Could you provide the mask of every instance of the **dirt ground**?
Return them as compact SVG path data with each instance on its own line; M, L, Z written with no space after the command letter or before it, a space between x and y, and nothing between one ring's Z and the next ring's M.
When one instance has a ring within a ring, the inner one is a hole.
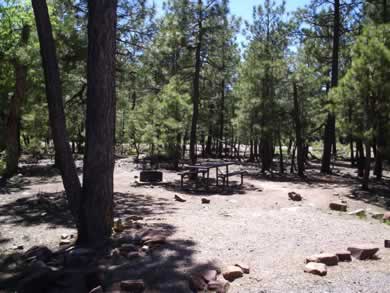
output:
M330 176L319 175L318 165L313 164L304 182L292 175L281 176L277 174L259 175L254 167L242 166L251 173L246 176L242 187L235 186L227 190L212 188L210 192L196 191L187 185L185 191L180 188L179 176L173 171L164 170L164 183L156 185L137 184L140 171L130 158L117 161L115 171L115 215L119 217L133 215L142 216L141 226L163 229L169 236L167 244L135 261L117 278L140 277L145 280L148 292L190 292L187 279L191 271L204 267L222 267L240 262L249 264L251 273L231 283L231 292L346 292L390 292L390 249L384 249L383 239L390 239L390 226L372 218L370 212L384 212L389 205L390 191L388 177L381 183L374 183L370 192L359 191L359 182L353 169L342 163L335 166L335 175ZM69 213L64 205L62 183L56 171L48 167L50 161L41 161L36 165L25 166L21 175L13 177L8 187L0 191L0 254L5 255L15 251L17 245L23 245L23 250L39 244L57 249L62 233L75 234ZM372 244L380 247L377 260L355 261L328 268L328 275L323 277L303 273L304 261L307 256L321 252L334 252L342 250L353 244ZM329 202L347 200L349 212L360 208L367 209L367 217L363 218L329 210ZM303 195L303 202L289 201L288 194L291 190ZM175 193L182 196L188 201L180 202L174 200ZM211 200L210 204L201 204L202 196Z

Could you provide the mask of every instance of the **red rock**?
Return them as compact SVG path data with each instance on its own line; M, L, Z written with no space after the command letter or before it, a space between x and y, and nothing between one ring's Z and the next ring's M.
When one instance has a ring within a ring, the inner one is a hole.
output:
M202 198L201 201L203 204L209 204L210 202L210 200L206 198Z
M122 244L119 248L121 254L127 254L132 251L137 251L138 249L135 245L126 243L127 244Z
M347 205L342 203L334 202L333 202L329 204L329 208L332 210L341 211L346 212L347 210Z
M364 260L368 259L373 258L375 254L379 251L379 248L371 245L357 245L349 247L348 248L347 250L350 251L352 256L360 260Z
M228 292L228 291L230 287L230 283L225 280L214 280L216 281L211 281L208 283L207 290L210 291L215 291L218 293L224 293Z
M240 278L243 276L243 272L242 271L239 267L235 266L228 266L223 270L222 274L225 279L231 282L233 282L235 279Z
M95 288L90 291L89 293L104 293L103 288L100 286L99 286Z
M61 239L68 239L69 237L69 235L64 233L64 234L61 235Z
M348 262L352 260L351 256L351 252L349 251L338 251L340 252L336 252L336 254L340 262Z
M176 201L181 202L187 202L185 201L187 200L182 197L176 194L175 195L174 197Z
M141 251L144 252L145 252L149 251L150 247L148 245L144 245L141 247Z
M195 274L197 275L192 275L190 279L190 288L194 291L196 292L201 291L201 292L205 291L207 287L207 283L202 276Z
M138 293L140 293L144 291L145 289L145 285L143 281L141 280L127 280L121 282L120 285L121 290L125 292Z
M245 274L249 274L250 272L250 267L246 264L241 263L237 263L237 264L234 265L238 267L242 270L242 272Z
M45 262L50 259L53 254L53 253L50 249L45 246L34 246L28 250L24 253L24 256L28 259L36 259Z
M217 274L219 273L215 270L207 270L201 273L201 274L204 280L208 283L211 281L215 281L217 278Z
M327 273L327 269L326 265L322 263L318 263L310 262L311 263L307 263L304 269L304 272L313 274L321 276L325 276Z
M60 246L64 245L68 245L71 244L71 240L67 239L61 239L60 243L59 244Z
M138 221L143 220L143 217L141 216L134 215L126 217L126 221Z
M120 255L121 254L119 249L116 248L112 250L111 253L111 257L119 257Z
M385 212L383 217L383 221L390 221L390 212Z
M289 192L288 195L291 200L296 201L300 201L302 200L302 196L299 194L295 192Z
M309 257L306 259L306 263L314 262L315 263L322 263L329 266L337 265L338 263L338 258L336 254L322 253L320 254L314 255Z
M146 235L142 237L142 241L144 245L158 245L162 244L166 242L166 236L160 233L162 232L158 231L148 231Z
M132 251L133 252L129 252L127 255L127 258L130 259L132 259L140 257L140 253L137 251Z

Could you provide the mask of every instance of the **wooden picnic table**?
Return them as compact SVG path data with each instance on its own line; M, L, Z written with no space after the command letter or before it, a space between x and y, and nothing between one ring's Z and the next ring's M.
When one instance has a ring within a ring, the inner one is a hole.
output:
M188 165L184 167L194 174L196 174L196 177L199 173L203 173L202 174L205 179L206 183L206 190L210 189L209 188L210 176L210 170L215 168L216 170L216 184L218 187L218 180L220 176L220 174L230 174L229 171L229 166L237 164L236 162L204 162L206 163L202 163L194 165ZM221 172L220 168L226 168L225 173ZM227 186L228 184L228 177L230 176L226 176L227 181L226 182ZM224 185L225 183L225 176L224 178ZM182 181L181 179L182 184L183 186L183 180Z

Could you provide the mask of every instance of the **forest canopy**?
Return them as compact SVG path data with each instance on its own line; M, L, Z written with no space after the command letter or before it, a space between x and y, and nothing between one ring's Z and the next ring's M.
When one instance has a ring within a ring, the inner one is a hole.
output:
M116 101L115 144L117 153L156 156L177 162L186 158L234 156L257 162L263 172L277 169L283 173L288 154L292 163L291 170L303 175L306 161L309 157L321 159L321 171L331 173L331 162L338 157L346 158L358 167L359 175L369 180L371 159L375 159L374 174L381 179L384 160L389 159L389 93L390 31L388 2L344 0L326 1L312 0L308 5L287 13L285 3L266 0L253 7L253 20L242 20L231 12L228 0L167 0L160 9L150 0L119 0L117 8L115 89ZM39 52L39 43L31 3L23 0L0 1L0 110L0 169L3 174L10 175L16 173L19 156L23 153L37 157L53 153L52 132L49 127L45 83ZM84 154L86 133L87 59L88 44L87 35L88 18L86 1L47 1L57 51L67 129L72 152L76 154ZM273 164L274 155L279 157L279 164Z

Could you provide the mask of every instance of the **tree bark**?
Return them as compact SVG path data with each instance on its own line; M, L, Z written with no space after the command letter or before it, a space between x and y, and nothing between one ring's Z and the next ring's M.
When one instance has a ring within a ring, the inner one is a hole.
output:
M79 229L79 213L81 194L81 185L77 175L75 164L72 155L70 147L65 118L61 85L55 45L52 32L52 29L49 17L47 5L45 0L32 0L32 4L34 12L40 46L40 50L44 72L47 100L48 104L50 125L54 143L55 151L58 157L59 166L70 209Z
M20 154L20 131L21 109L26 92L27 82L27 66L23 64L15 57L14 63L15 79L15 92L12 96L10 104L6 127L6 168L3 176L6 178L12 177L17 171ZM22 29L20 44L21 47L25 47L28 43L30 32L30 28L28 25L24 25Z
M219 140L218 155L221 159L222 155L223 148L224 128L224 118L225 90L225 81L224 77L221 83L221 91L220 118ZM223 71L224 69L224 64L223 66Z
M272 140L262 140L260 143L260 154L262 165L262 172L269 171L271 170L273 158L273 150L274 146L273 145Z
M281 135L280 124L278 130L279 147L279 159L280 173L283 174L284 174L284 162L283 151Z
M358 175L359 177L363 177L364 171L364 166L365 158L363 144L361 139L359 139L356 141L357 155L357 161Z
M293 88L294 108L294 112L295 128L296 138L297 156L297 160L298 174L300 177L304 176L304 161L302 133L302 127L300 117L300 111L298 97L298 88L296 83L294 80L293 84Z
M88 83L87 96L86 131L86 148L84 162L83 187L83 198L81 208L81 229L79 235L79 243L91 246L103 244L109 239L112 233L113 209L113 181L114 159L115 115L116 102L115 95L115 71L117 0L88 0L88 45L87 78Z
M350 143L350 156L351 166L354 166L355 164L354 148L354 144L353 143L352 137L351 136Z
M291 160L290 173L294 173L295 167L295 157L296 149L296 145L293 145L292 150L291 156Z
M383 125L381 119L379 119L379 122L377 126L376 145L375 166L375 168L374 172L376 176L376 179L380 180L382 179L383 171L383 161L385 145L385 133L383 127Z
M364 162L364 171L362 185L362 189L367 190L369 189L369 178L370 174L371 156L371 148L369 143L368 140L367 140L365 144L365 150L366 154Z
M195 164L197 159L196 147L197 133L197 129L199 110L200 88L200 73L202 64L201 59L201 53L203 38L203 31L202 0L198 0L198 33L196 49L195 54L195 71L193 79L193 91L192 98L193 108L190 138L190 158L193 164Z
M328 115L327 120L325 128L323 156L322 159L321 172L326 173L331 173L331 161L332 145L333 147L333 154L336 155L336 145L335 122L335 115L331 109ZM339 42L341 25L340 24L340 0L335 0L333 6L334 4L333 21L333 35L332 58L331 83L331 88L337 87L338 83L339 59Z
M207 137L205 152L208 157L210 157L212 153L211 151L212 147L212 140L211 125L209 125L209 129Z
M20 128L21 110L22 100L25 95L26 87L27 67L15 61L14 67L15 73L15 93L12 95L9 108L9 112L7 120L6 129L6 154L5 158L6 164L6 168L4 174L4 178L9 178L13 176L17 171L20 154Z

